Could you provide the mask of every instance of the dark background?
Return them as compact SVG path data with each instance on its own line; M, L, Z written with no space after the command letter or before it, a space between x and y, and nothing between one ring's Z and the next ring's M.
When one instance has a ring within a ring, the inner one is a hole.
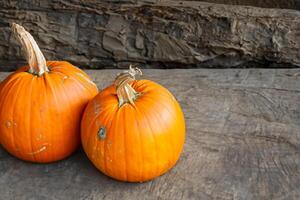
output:
M26 0L22 1L10 0L1 0L0 5L0 71L11 71L26 63L17 42L10 32L9 23L14 22L21 24L34 36L48 60L67 60L82 68L122 68L127 67L129 63L136 63L145 68L190 68L215 67L219 68L228 67L275 67L288 68L300 66L300 0L270 0L266 1L254 0L206 0L211 3L206 3L201 1L179 1L175 0L163 1L148 0L136 1L107 0L103 1L89 0L85 1L75 0ZM226 4L213 4L212 3L226 3Z

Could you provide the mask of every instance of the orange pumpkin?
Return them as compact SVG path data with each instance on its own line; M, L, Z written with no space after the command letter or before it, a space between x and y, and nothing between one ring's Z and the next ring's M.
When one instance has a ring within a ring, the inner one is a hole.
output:
M84 72L67 62L53 61L46 62L39 48L31 35L21 26L13 23L12 28L13 32L21 42L23 49L26 53L29 66L22 67L13 73L2 82L0 93L0 141L3 147L11 154L23 160L42 163L60 160L66 157L76 150L80 143L80 126L81 116L88 101L94 97L98 92L97 87Z
M182 151L185 137L185 125L183 113L178 103L169 91L162 86L152 81L146 80L135 80L135 74L141 74L140 69L130 67L129 71L122 73L116 78L115 83L99 93L87 106L82 119L81 130L81 137L84 150L88 157L97 168L105 174L118 180L132 182L141 182L149 180L161 175L173 167L179 158Z

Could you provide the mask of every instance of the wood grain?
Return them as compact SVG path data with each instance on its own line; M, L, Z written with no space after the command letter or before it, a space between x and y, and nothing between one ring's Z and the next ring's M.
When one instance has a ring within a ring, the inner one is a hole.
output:
M167 199L174 200L178 199L263 200L277 199L282 200L300 200L300 69L193 69L185 70L177 69L175 70L144 70L144 78L155 80L169 89L179 101L184 111L187 125L187 135L184 152L178 164L168 173L152 181L140 184L123 183L110 179L95 169L81 150L66 160L52 164L43 165L27 163L16 159L9 155L1 148L0 153L0 199L74 199L150 199ZM101 89L111 83L113 79L120 70L87 71ZM1 79L5 78L9 73L1 73Z

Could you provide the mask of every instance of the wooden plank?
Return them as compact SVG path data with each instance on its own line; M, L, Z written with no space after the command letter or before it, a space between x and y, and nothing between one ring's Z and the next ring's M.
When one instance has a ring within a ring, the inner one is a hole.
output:
M52 164L43 165L27 163L16 159L9 155L1 148L0 153L0 199L126 199L248 199L300 199L300 69L191 69L187 70L178 69L174 70L144 70L144 78L155 80L169 89L174 94L181 104L185 114L187 127L187 135L184 152L178 164L168 173L152 181L140 184L118 182L102 174L94 168L81 150L66 160ZM103 70L99 71L87 71L101 89L111 83L118 70ZM5 78L9 73L1 73L1 79Z

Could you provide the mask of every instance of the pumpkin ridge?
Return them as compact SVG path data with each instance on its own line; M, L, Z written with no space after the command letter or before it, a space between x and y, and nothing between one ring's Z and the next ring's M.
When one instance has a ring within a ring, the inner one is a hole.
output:
M104 171L107 175L108 174L107 167L107 165L105 157L106 151L105 149L107 141L105 138L102 144L101 142L102 145L100 145L102 150L100 151L103 151L103 157L102 157L104 165ZM107 134L109 133L112 127L113 123L115 119L115 115L113 115L112 114L115 114L116 112L115 110L114 112L110 112L111 114L112 115L113 116L111 120L110 120L111 122L108 127L107 123L111 117L110 115L108 115L104 118L108 121L106 122L105 120L106 128L105 126L106 130L106 133ZM106 110L102 110L103 113ZM106 136L107 139L107 135L106 134Z
M97 119L98 121L98 118L103 112L107 110L111 110L111 109L108 105L106 109L101 109L101 111L92 118L89 122L87 127L87 131L90 132L91 130L92 123L93 125ZM93 134L91 137L90 135L84 145L85 146L89 146L91 142L90 140L94 139L94 138ZM111 125L110 123L110 127L105 127L106 129L107 134L109 130L111 126ZM104 172L107 173L106 170L106 163L104 167ZM106 120L106 116L102 116L104 120L105 118ZM105 154L104 148L103 146L103 154ZM101 149L103 145L104 146L105 142L106 141L102 142L104 143L101 147ZM105 161L104 159L103 162L104 164L105 162ZM83 122L82 124L81 122L81 128L82 126ZM103 156L103 159L106 157L104 156ZM105 126L104 124L107 124L105 123L102 124ZM88 108L84 109L87 110L87 109ZM113 119L110 120L113 121ZM91 103L93 102L92 100ZM89 155L88 152L87 154Z
M91 131L91 128L93 124L98 118L101 112L101 110L99 113L92 118L89 122L87 128L86 126L87 131ZM89 138L86 142L85 146L89 146L89 139L92 137L89 137Z
M15 91L15 88L14 87L18 86L20 81L21 81L22 78L18 77L20 78L11 84L13 84L9 89L8 87L8 91L6 95L1 101L1 107L5 104L7 100L7 96L9 95L11 91ZM14 149L17 149L18 148L15 141L15 134L14 132L16 131L13 131L12 138L11 137L12 145L13 147L14 145ZM12 112L12 119L14 114L14 109L16 108L12 107L11 114ZM19 86L17 89L17 93L19 93L21 90ZM14 100L16 101L18 100L17 95L16 96ZM14 103L16 102L9 102L14 104L11 105L15 105ZM17 151L19 155L19 153L17 150L16 153Z
M12 134L10 134L11 143L14 147L11 153L13 153L12 154L17 152L17 154L22 155L20 154L19 153L19 149L22 149L23 147L19 145L16 138L18 138L18 134L15 134L16 132L14 125L18 120L15 119L15 113L19 111L19 110L16 109L16 102L20 101L20 98L18 98L24 91L28 92L28 82L32 80L28 78L30 77L25 77L30 80L29 81L27 80L22 84L16 84L17 88L17 90L14 90L12 99L7 100L7 99L4 101L10 101L6 104L12 105L14 105L9 108L11 108L10 112L7 113L10 113L5 115L8 115L10 119L9 119L11 124ZM26 99L25 101L21 102L24 104L24 102L27 103ZM31 95L30 94L26 96L26 97ZM25 79L21 80L24 81L24 80ZM6 122L6 119L5 120Z
M74 75L81 78L82 79L83 79L87 82L93 85L96 85L90 78L86 76L86 74L78 72L75 72Z
M109 156L106 156L106 154L111 153L112 145L114 145L111 141L115 134L113 135L111 134L116 132L117 126L113 124L118 124L119 118L120 118L118 110L115 113L111 122L111 124L110 128L112 128L112 130L110 129L108 129L107 133L108 133L105 141L104 142L104 165L106 169L106 173L110 176L113 176L112 171L114 171L114 167L112 164L113 158L115 161L115 158L110 155ZM108 140L108 137L110 137L110 140ZM126 166L126 161L125 163L125 168ZM118 134L120 134L119 132ZM110 148L110 152L109 150Z
M63 101L68 102L72 102L72 99L67 91L69 90L67 89L66 88L64 83L57 82L57 87L61 87L62 89ZM71 113L73 114L69 114L68 118L72 118L72 119L76 120L75 115L76 117L76 113L74 113L74 112L71 108L71 104L69 103L67 103L65 109L69 111L64 111L67 113ZM77 88L78 88L77 90L74 84L73 91L76 91L77 94L74 96L79 96L80 92L78 91L81 90L78 86ZM77 129L80 129L80 123L79 125ZM81 113L81 115L83 111L82 109ZM78 138L76 139L78 142ZM81 122L77 122L79 123ZM79 137L81 136L77 136ZM75 138L74 139L75 141Z
M69 77L80 85L82 85L82 87L86 90L87 90L91 93L92 92L91 87L87 87L87 85L85 84L81 84L84 82L80 81L82 80L76 79L72 76ZM75 75L77 78L80 77L80 79L83 79L84 76L83 75L81 76ZM88 79L88 83L90 84L93 83L92 80ZM87 78L84 78L85 81L87 81ZM96 85L94 84L93 84L94 86Z
M76 91L77 95L74 96L79 96L80 92L84 90L86 90L90 92L91 94L91 87L86 87L85 84L84 84L75 78L68 74L65 74L61 72L59 73L63 74L69 77L69 79L73 81L77 87L74 87L73 91ZM66 91L68 91L68 88L64 87L67 86L63 83L59 83L58 85L62 88L67 103L68 102L73 102L72 97L70 97ZM70 108L70 104L67 105L69 105L68 108L69 112L73 112L74 111ZM84 111L85 108L84 107L81 111L81 116ZM76 115L72 114L71 117L73 117ZM79 124L79 128L78 128L80 131L80 121ZM80 136L79 134L79 138L80 140ZM74 68L71 66L70 66L70 67ZM56 72L58 72L57 70ZM78 89L75 89L76 88Z
M0 91L1 98L0 101L1 99L0 103L0 107L2 107L3 102L7 97L9 93L10 90L11 92L12 88L14 88L18 83L19 82L20 82L22 78L17 76L16 77L14 80L16 81L8 81L5 85L2 83L3 84ZM2 95L3 91L6 91L7 89L6 95L3 97ZM10 84L12 85L9 85Z
M76 73L72 73L71 71L71 74L64 74L69 77L68 78L72 80L78 85L83 89L81 90L86 90L90 92L91 94L92 92L92 88L87 86L86 84L83 84L84 82L78 79L76 79L79 78L82 79L84 78L82 76L78 76L76 71ZM92 82L90 79L88 83L90 84ZM75 77L73 76L78 77L76 78L74 78ZM84 79L86 81L88 79ZM94 86L95 86L94 82L93 85Z
M123 124L122 135L123 133L123 143L125 154L125 163L124 161L125 165L124 164L125 171L124 169L125 173L125 180L129 180L129 175L127 161L128 163L127 147L126 149L127 143L128 142L126 138L127 127L127 123L126 122L124 126ZM122 115L122 120L123 122L125 118L126 120L126 109L124 109L123 113L122 111L123 117Z
M105 157L105 152L106 138L103 141L103 142L102 144L100 140L100 147L101 149L103 145L103 158L100 159L103 159L103 163L105 163L104 168L105 173L107 173L107 169ZM89 137L89 140L93 139L94 140L96 140L96 151L94 150L93 149L92 156L96 153L98 153L98 146L99 140L98 142L98 137L96 136L97 138L96 139L93 137L96 137L92 134L93 135ZM96 116L93 120L93 121L100 120L98 119L100 115L105 111L103 110L101 110L97 116L96 114ZM106 136L107 138L107 136L109 129L106 125L106 121L105 121L102 123L106 130ZM106 119L107 121L107 119L109 115L109 114L102 116L102 119ZM101 126L101 124L99 128L97 127L98 130Z
M94 139L93 136L89 136L84 142L82 138L81 140L82 140L82 143L83 147L91 145L90 144L92 139ZM91 122L87 124L89 125L86 127L87 132L91 132L91 127L96 119L98 117L95 117L95 119L88 121ZM85 148L84 149L86 152L87 156L92 158L93 154L92 156L92 153L88 152L88 149L85 150ZM82 124L84 123L82 121L81 126L81 130L83 126ZM80 136L82 137L82 135Z
M23 78L23 76L27 76L25 74L19 75L21 74L13 73L12 74L8 76L8 78L4 80L4 81L0 83L1 85L0 90L4 89L4 86L9 87L8 84L12 83L11 82L13 83Z
M163 92L159 92L159 94L159 95L164 97L164 99L166 100L164 101L159 101L159 102L153 98L152 99L150 95L145 95L143 99L143 100L155 103L156 104L160 104L168 111L171 116L177 114L173 111L174 112L170 111L169 104L172 103L177 103L175 102L170 100L170 96L164 95ZM154 90L156 91L152 91L152 93L158 92L158 91ZM166 101L168 101L167 103L165 102ZM176 104L175 105L176 107Z
M169 130L170 128L166 126L166 125L162 119L161 115L157 115L161 113L155 114L158 112L153 112L153 116L156 116L152 118L157 120L156 121L156 122L161 125L160 126L165 128L165 130ZM168 161L169 163L169 168L172 164L172 160L177 160L175 159L174 158L174 152L175 154L174 148L173 141L172 139L169 141L172 141L171 150L170 152L172 153L172 157L173 159ZM162 101L158 103L162 105L158 105L161 106L165 109L165 111L169 113L170 117L171 116L175 115L169 111L169 109L168 105L165 105L161 104L165 101ZM146 98L148 99L143 101L154 101L155 103L157 102L150 98Z
M148 81L149 84L147 86L149 87L150 86L154 88L148 89L150 90L144 93L156 94L160 94L158 95L163 96L167 99L169 99L169 98L174 96L161 85L152 81L148 80L145 81Z
M140 148L140 152L141 162L140 169L141 167L140 172L140 179L144 179L143 174L144 169L143 168L144 164L144 160L143 155L144 155L143 146L142 134L140 130L141 128L140 124L137 119L137 117L135 117L135 120L134 120L137 126L138 136L139 134ZM134 112L138 112L138 108L136 108Z
M49 100L48 95L49 97L47 90L49 90L49 86L46 85L50 83L47 83L47 78L49 75L50 74L45 74L45 76L43 76L43 79L42 84L43 88L40 88L44 91L43 93L45 102L44 103L45 107L48 107L46 108L50 107L49 104ZM50 159L55 160L54 154L50 152L47 152L48 157L53 157ZM53 140L53 139L51 136L49 141L52 142ZM54 151L54 149L51 150Z
M57 112L57 109L58 105L59 105L57 96L56 95L55 90L53 85L55 85L51 79L50 76L46 75L47 76L43 76L45 77L46 89L49 89L50 90L50 96L52 97L54 105L55 105L55 109ZM57 158L57 152L56 148L53 148L53 157ZM62 122L60 121L62 120L60 115L58 114L56 114L55 119L59 118L61 119L56 121ZM49 140L52 144L53 140L53 134L51 134L51 139ZM59 127L60 126L56 126L55 128L57 131L57 127ZM49 94L49 93L47 93L47 97ZM54 132L54 130L50 130L53 132ZM60 145L63 146L65 145ZM59 130L58 132L60 132Z
M28 98L28 108L29 106L28 113L28 119L27 119L29 122L28 130L29 138L31 149L31 153L30 155L32 156L34 163L36 160L36 155L32 153L35 152L33 145L32 132L33 132L32 123L31 117L32 109L34 106L31 104L33 103L32 99L33 84L34 86L33 82L37 80L34 79L37 77L33 76L31 78L30 84L29 82L28 87L31 89L28 89L28 95L24 95ZM27 94L27 91L26 92Z
M144 109L139 109L139 112L143 114L142 116L146 119L147 123L146 123L150 129L149 133L150 132L151 133L154 143L155 148L153 149L155 149L156 167L155 167L156 169L154 175L155 173L155 177L158 173L158 167L159 167L158 165L159 155L157 151L158 147L156 141L156 137L153 130L152 124L150 124L150 121L146 113L142 111Z
M143 94L140 96L148 97L153 95L154 93L155 95L159 94L159 96L163 96L164 98L169 99L171 97L173 97L173 95L161 85L150 80L144 79L140 79L142 80L136 80L135 86L133 88L140 92L141 93ZM141 86L145 86L143 85L147 84L146 87L151 87L151 89L146 89L148 90L144 92L145 88L141 88ZM142 81L143 83L141 85L137 85Z

